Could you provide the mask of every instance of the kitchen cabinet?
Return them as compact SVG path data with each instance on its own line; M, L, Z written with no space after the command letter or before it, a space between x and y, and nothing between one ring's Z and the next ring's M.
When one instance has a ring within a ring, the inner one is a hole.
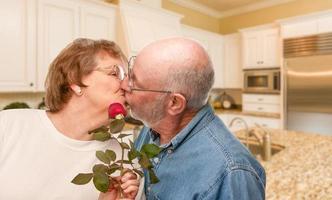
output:
M213 87L216 88L224 88L225 86L225 78L223 53L224 49L223 43L224 41L223 36L221 35L206 31L200 29L182 25L182 32L183 36L193 39L200 43L205 49L208 53L213 64L215 73L215 81Z
M130 1L126 0L122 0L120 3L121 22L124 33L122 44L126 51L126 55L136 55L138 51L148 44L155 40L161 39L167 37L177 36L181 36L180 20L182 16L160 8L151 7L147 6L138 2Z
M240 30L242 35L243 59L243 69L251 69L268 68L272 68L279 67L280 65L279 29L275 27L266 26L260 27L245 29Z
M38 43L38 64L37 83L36 91L44 91L44 83L48 70L49 65L62 49L75 39L79 37L84 37L92 39L101 39L116 40L116 8L112 6L94 2L84 1L52 0L39 0L38 3Z
M35 58L36 56L35 46L36 40L36 31L35 33L36 24L35 20L36 14L35 3L34 1L20 0L12 0L10 1L0 1L0 11L1 15L0 20L1 27L0 32L0 42L1 46L0 51L0 92L10 92L33 91L35 86L36 62Z
M232 34L224 35L223 40L224 42L223 47L224 47L223 51L224 55L223 54L224 80L224 87L227 88L242 88L243 86L243 76L241 58L241 40L239 32L234 34Z
M246 125L250 128L257 126L261 126L267 128L281 129L282 127L281 121L279 118L275 118L261 117L247 115L237 114L230 114L224 113L226 114L218 114L218 117L222 120L226 127L230 129L232 131L236 131L247 128L246 127ZM229 126L231 122L232 122L234 118L240 118L245 121L245 125L240 121L234 121L231 127Z
M324 12L320 12L308 15L294 17L281 20L278 21L281 26L281 34L282 38L288 38L301 37L305 36L312 35L329 32L332 32L332 12L330 11L322 11Z
M280 104L281 100L280 99L280 95L257 94L244 94L242 95L243 105L243 111L248 112L257 112L276 113L281 113L281 109Z
M44 83L50 63L63 48L76 38L81 37L86 37L94 39L101 39L116 40L116 7L105 3L94 1L82 0L14 0L12 1L4 1L0 3L0 10L3 15L0 20L2 25L0 33L2 47L0 51L0 68L3 72L0 76L0 92L25 92L44 91Z

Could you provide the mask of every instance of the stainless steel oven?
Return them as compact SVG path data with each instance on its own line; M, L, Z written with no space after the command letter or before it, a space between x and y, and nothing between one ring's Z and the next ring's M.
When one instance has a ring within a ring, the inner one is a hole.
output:
M260 70L254 69L256 70L244 70L244 92L249 93L280 93L280 69L258 69Z

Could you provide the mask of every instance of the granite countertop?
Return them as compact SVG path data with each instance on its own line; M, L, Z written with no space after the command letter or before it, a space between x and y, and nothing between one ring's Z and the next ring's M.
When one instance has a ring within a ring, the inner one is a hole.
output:
M326 136L293 131L279 130L275 130L269 129L271 134L271 142L274 144L279 144L285 146L285 149L272 156L271 160L267 161L260 161L265 169L267 177L266 199L270 200L305 199L325 199L332 199L332 136ZM244 134L242 133L237 133L238 136Z
M275 113L257 112L250 112L242 111L242 109L240 108L236 109L214 109L216 114L236 114L250 116L262 117L273 118L279 119L280 118L280 114L279 113Z

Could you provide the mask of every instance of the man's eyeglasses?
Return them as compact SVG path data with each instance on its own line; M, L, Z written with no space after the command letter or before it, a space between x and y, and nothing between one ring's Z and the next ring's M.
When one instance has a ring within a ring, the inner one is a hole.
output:
M137 56L133 56L129 58L128 63L128 84L131 91L145 91L150 92L167 93L173 93L172 91L162 90L147 89L135 88L133 84L133 70L132 72L133 67L136 57Z

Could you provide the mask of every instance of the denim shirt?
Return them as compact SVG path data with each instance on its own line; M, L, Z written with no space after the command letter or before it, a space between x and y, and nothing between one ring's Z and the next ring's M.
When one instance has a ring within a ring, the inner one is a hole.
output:
M258 200L265 199L265 172L262 166L258 162L225 126L219 118L214 113L212 109L209 105L205 105L190 122L187 126L182 129L168 144L162 145L163 149L159 155L151 160L153 164L156 174L160 181L155 184L150 184L147 171L144 171L145 177L145 192L147 200L153 200L157 199L166 200L193 200L191 199L210 200L220 199L229 200L244 200L249 199ZM142 145L146 143L154 143L158 144L158 135L147 127L144 127L141 132L135 143L136 149L141 149Z

